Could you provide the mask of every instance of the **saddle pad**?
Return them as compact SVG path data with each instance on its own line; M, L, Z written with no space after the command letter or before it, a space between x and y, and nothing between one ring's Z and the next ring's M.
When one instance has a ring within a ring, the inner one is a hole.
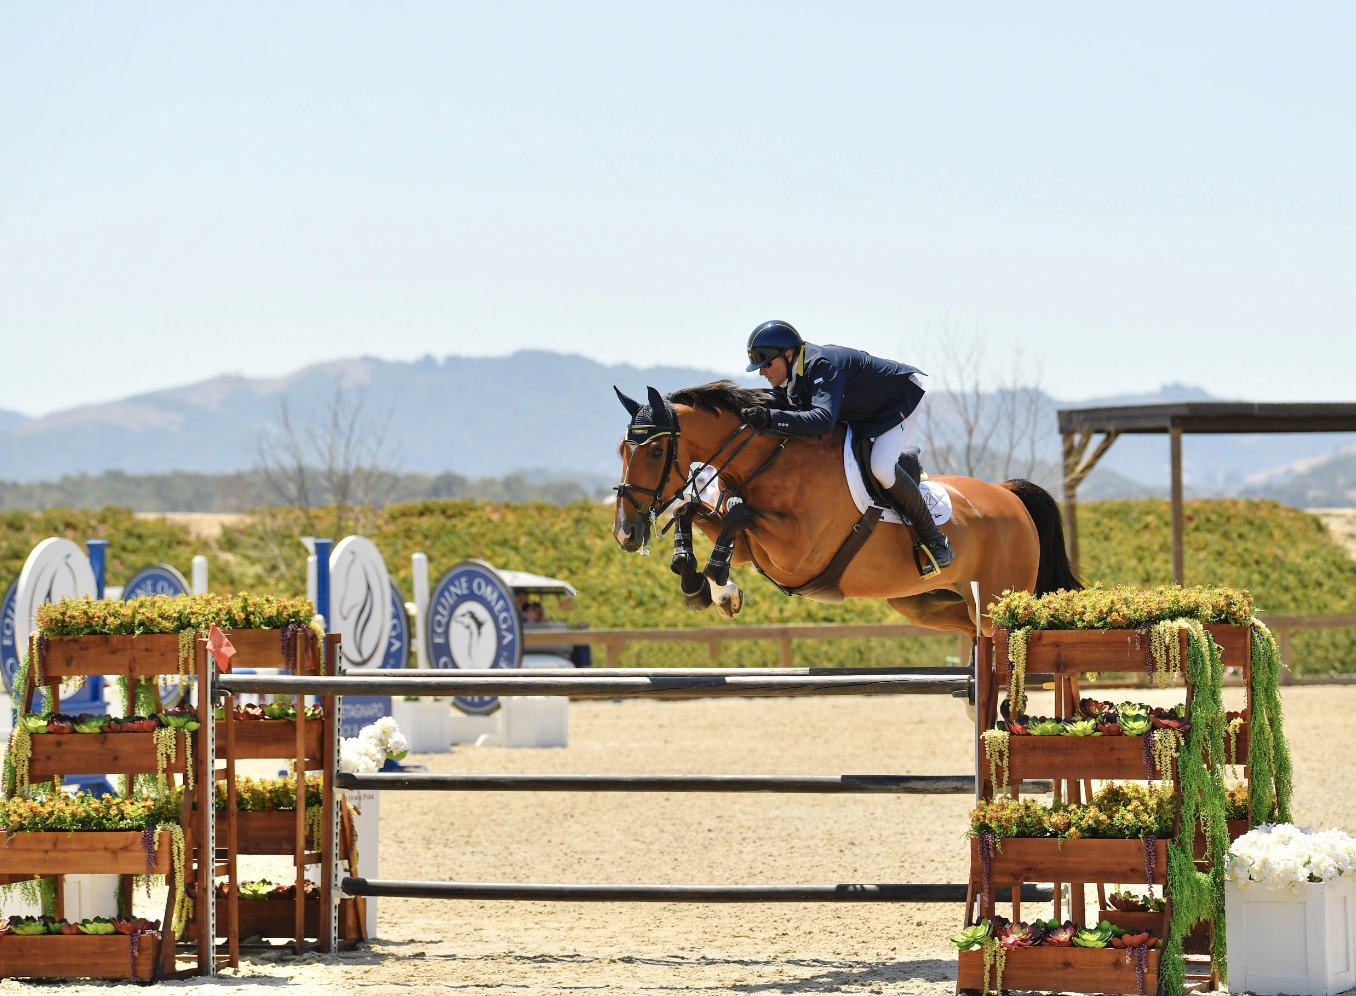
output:
M853 430L848 426L843 451L846 480L853 500L860 513L865 513L873 504L863 479L863 471L853 452ZM920 487L935 522L939 525L948 521L952 513L952 502L949 492L942 486L930 481L923 481ZM901 519L893 509L886 506L880 521L901 524Z

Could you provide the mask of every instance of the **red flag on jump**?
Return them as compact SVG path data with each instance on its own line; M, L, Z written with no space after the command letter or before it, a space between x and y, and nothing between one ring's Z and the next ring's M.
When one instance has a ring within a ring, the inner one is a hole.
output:
M207 646L217 663L219 671L226 672L229 668L229 660L237 651L222 631L214 624L210 624Z

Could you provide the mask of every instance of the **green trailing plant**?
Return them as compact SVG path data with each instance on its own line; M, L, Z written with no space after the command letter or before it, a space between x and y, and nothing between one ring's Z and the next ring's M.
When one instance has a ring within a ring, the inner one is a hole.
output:
M990 765L991 779L996 794L1001 787L1009 787L1009 733L1004 730L993 729L981 734L984 751ZM1003 773L1001 780L998 773L1000 766Z
M10 834L24 832L143 831L160 822L172 819L176 812L167 800L147 796L131 799L113 795L97 798L83 793L73 796L57 791L40 797L26 795L0 800L0 826Z
M1009 681L1008 695L1011 713L1016 716L1025 712L1027 701L1025 689L1025 673L1027 644L1031 627L1010 628L1008 635Z
M1279 688L1281 662L1279 648L1272 632L1260 620L1252 620L1252 711L1248 749L1249 753L1252 821L1257 824L1273 821L1292 822L1293 774L1288 742L1284 733Z
M1226 821L1227 795L1223 776L1226 721L1222 698L1223 667L1221 650L1197 619L1180 623L1187 635L1186 676L1192 687L1191 722L1177 756L1180 803L1179 834L1169 843L1167 878L1172 904L1164 955L1160 962L1160 989L1169 996L1177 996L1185 990L1183 941L1197 922L1213 921L1213 961L1223 980L1227 978L1224 896L1225 857L1229 844ZM1193 854L1198 824L1205 838L1209 872L1196 870Z

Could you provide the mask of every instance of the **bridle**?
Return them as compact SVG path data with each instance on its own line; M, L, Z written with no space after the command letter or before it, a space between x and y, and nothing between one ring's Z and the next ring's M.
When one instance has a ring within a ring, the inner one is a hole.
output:
M697 485L698 476L716 461L749 426L742 422L718 449L688 474L671 499L665 500L663 495L667 481L677 466L677 452L681 431L676 411L670 403L664 402L670 428L631 425L624 442L633 442L638 448L663 436L667 437L664 467L656 488L651 489L628 483L620 483L612 489L630 502L652 531L662 513L672 507L677 511L696 501L700 489ZM760 433L753 429L715 470L714 479L719 479L723 472ZM767 469L785 447L788 440L784 437L768 458L743 483L744 488ZM676 513L658 534L662 536L679 520ZM715 506L718 512L729 489L723 486ZM643 508L635 493L650 497L649 508Z

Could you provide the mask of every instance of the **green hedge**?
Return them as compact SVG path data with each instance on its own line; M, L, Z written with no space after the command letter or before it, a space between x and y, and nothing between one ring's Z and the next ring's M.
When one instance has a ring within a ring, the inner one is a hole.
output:
M551 616L596 627L670 627L793 622L879 622L900 620L882 601L849 601L837 607L786 597L750 569L736 569L732 576L746 592L746 604L737 624L721 619L713 610L694 614L684 608L670 569L671 539L658 540L649 557L621 553L611 536L612 507L588 503L495 505L463 501L429 501L390 506L359 526L379 546L406 595L410 596L410 553L427 553L433 582L455 562L468 557L569 580L581 591L570 613ZM1356 566L1313 516L1271 501L1214 500L1186 502L1186 582L1249 588L1261 614L1356 614ZM135 569L159 560L172 563L187 575L195 552L210 556L212 590L304 594L305 550L296 538L306 530L294 511L268 507L212 543L191 540L186 527L160 520L138 520L126 509L107 508L94 512L50 509L40 513L5 513L0 554L9 579L16 577L31 546L48 535L110 539L109 584L123 584ZM1085 574L1088 579L1150 588L1171 578L1170 532L1167 502L1157 500L1091 502L1078 508ZM846 666L940 663L957 648L953 637L921 639L812 641L794 644L795 663ZM1356 630L1296 633L1294 643L1298 669L1309 672L1356 671ZM632 644L623 659L627 665L697 665L709 663L705 644ZM725 643L719 663L733 667L776 664L777 648L772 642ZM710 545L698 535L698 557L704 560ZM312 513L322 523L328 511Z

